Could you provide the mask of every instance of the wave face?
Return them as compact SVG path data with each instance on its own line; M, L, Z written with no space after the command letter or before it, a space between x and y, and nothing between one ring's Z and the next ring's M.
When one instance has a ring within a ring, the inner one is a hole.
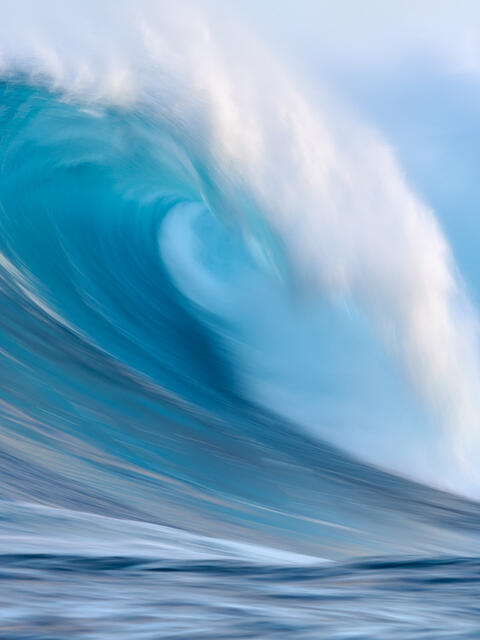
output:
M199 195L209 188L205 167L196 167L175 138L145 113L98 106L94 110L13 78L1 86L3 146L2 201L2 441L5 497L42 500L55 505L179 525L209 534L230 531L257 541L259 533L297 550L298 536L305 538L305 548L331 556L362 552L370 546L409 550L415 544L398 540L419 516L427 526L442 526L434 505L454 499L358 462L319 439L315 439L251 399L239 368L243 362L222 336L245 336L242 321L235 325L235 316L251 316L251 309L244 309L249 285L263 289L271 276L250 250L238 229L215 217ZM364 522L380 503L390 510L370 523ZM430 534L414 539L418 549L427 543ZM423 501L434 503L420 517ZM354 510L350 505L351 495L357 496ZM392 500L398 503L391 517Z
M323 637L355 630L359 637L434 637L438 630L452 639L475 628L474 589L462 600L450 602L455 581L474 582L480 515L477 502L461 495L478 496L477 448L478 398L477 315L434 213L410 191L393 156L379 136L325 96L318 100L301 91L281 64L241 28L231 30L228 11L186 4L173 15L161 4L105 4L100 8L86 3L74 24L48 5L29 4L28 19L11 5L0 31L0 595L4 638L129 637L142 637ZM353 557L392 554L396 560L351 562ZM419 590L427 595L422 609L415 608ZM398 620L393 624L387 611L398 604ZM32 604L20 611L15 604L24 597ZM455 626L459 610L466 624Z

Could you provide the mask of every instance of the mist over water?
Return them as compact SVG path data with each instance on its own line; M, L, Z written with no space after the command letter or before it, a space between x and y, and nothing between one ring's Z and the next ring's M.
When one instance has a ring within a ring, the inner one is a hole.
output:
M474 188L464 177L473 154L454 153L459 129L456 111L418 109L415 79L436 78L424 101L448 91L450 81L462 86L466 113L476 118L474 46L444 53L442 33L462 34L475 7L464 4L452 24L445 6L426 29L432 6L424 1L416 23L402 4L387 14L371 1L364 8L379 24L355 23L354 3L342 2L344 13L322 3L275 9L269 4L168 3L2 2L0 36L0 638L348 638L471 638L478 628L477 591L480 383L475 246L462 243L462 228L477 229L466 213L476 210ZM389 74L404 82L408 113L386 100L381 79ZM423 138L416 124L423 118L437 125ZM453 216L447 202L470 203ZM326 34L326 23L339 33L334 43Z

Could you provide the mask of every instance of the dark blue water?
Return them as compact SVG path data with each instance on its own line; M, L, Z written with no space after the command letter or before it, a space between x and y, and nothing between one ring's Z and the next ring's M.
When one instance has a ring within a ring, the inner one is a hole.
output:
M479 583L480 559L466 555L388 556L335 562L252 544L202 536L181 529L54 508L2 502L0 573L0 637L7 639L63 640L67 638L345 638L385 639L394 638L477 638L480 628Z
M476 558L384 559L310 567L254 564L228 561L198 561L178 562L130 557L88 557L76 555L12 554L1 557L0 589L1 619L0 637L7 639L63 640L67 638L140 638L225 639L257 638L422 639L475 639L480 632L479 587L480 561Z

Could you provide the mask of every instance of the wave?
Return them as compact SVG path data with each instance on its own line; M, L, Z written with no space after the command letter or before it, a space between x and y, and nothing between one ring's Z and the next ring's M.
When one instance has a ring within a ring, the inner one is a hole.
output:
M215 22L208 7L185 5L173 15L161 4L121 5L85 3L69 24L47 4L31 4L27 19L12 9L1 28L0 143L1 417L2 497L173 527L203 535L235 539L330 558L385 552L473 553L478 525L477 504L407 478L475 495L478 400L477 319L434 214L410 191L387 145L328 98L312 99L244 28L231 29L227 10ZM387 366L385 352L396 357L408 382L390 367L391 385L409 394L410 385L434 418L417 408L406 432L388 413L367 421L342 412L347 402L324 386L342 357L353 372L359 345L374 354L379 370Z

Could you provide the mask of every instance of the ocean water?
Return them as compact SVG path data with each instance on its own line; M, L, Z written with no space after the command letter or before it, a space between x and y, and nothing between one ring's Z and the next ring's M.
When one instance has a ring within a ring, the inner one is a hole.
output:
M477 312L446 234L433 211L410 186L391 147L321 85L321 97L293 69L287 53L268 46L233 6L186 2L173 9L166 3L13 3L0 1L5 20L0 27L0 638L11 640L219 638L432 639L480 638L478 423L480 416Z
M467 556L385 556L335 562L257 545L203 536L172 527L25 504L2 504L2 547L0 579L0 637L13 639L122 638L478 638L479 559Z
M2 557L2 588L0 594L2 606L2 637L14 639L113 638L293 638L431 638L472 639L478 637L478 559L458 558L377 561L312 568L256 565L223 561L207 563L191 561L184 563L145 561L127 557L86 558L81 556L28 554Z

